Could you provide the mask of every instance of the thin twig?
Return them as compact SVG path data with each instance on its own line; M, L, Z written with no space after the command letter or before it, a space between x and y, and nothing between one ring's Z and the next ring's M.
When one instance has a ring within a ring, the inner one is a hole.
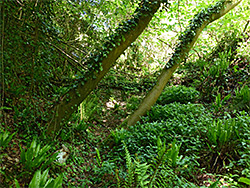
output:
M47 42L63 54L71 60L72 62L69 61L71 65L78 69L80 71L82 71L82 69L86 70L86 67L85 67L76 60L63 50L62 49L47 41ZM80 67L83 69L78 68ZM73 62L75 63L72 63Z
M88 53L76 47L71 45L66 42L62 41L58 41L60 42L78 51L82 53L86 54Z
M248 20L244 28L243 32L244 34L250 22L250 20Z
M156 39L170 47L173 51L175 49L169 44L163 40L159 38Z

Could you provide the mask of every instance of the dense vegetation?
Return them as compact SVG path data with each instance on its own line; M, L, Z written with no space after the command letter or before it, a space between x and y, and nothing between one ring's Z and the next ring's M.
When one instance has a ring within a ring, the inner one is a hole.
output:
M250 47L249 10L250 4L248 0L232 1L236 5L214 22L208 22L196 42L184 56L156 102L138 122L130 126L126 124L129 116L141 106L146 105L141 102L158 83L157 80L164 70L169 70L176 64L169 61L174 57L178 57L180 44L186 44L193 39L189 34L202 24L211 15L216 14L222 10L224 1L205 1L124 0L99 0L56 1L2 0L0 4L1 54L0 159L0 182L3 187L170 187L250 187Z

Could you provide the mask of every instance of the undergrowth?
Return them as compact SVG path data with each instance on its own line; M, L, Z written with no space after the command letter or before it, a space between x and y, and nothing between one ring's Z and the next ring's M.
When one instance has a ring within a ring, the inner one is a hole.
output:
M99 86L100 90L84 101L78 111L53 140L48 140L44 135L45 130L41 125L42 120L37 121L20 121L17 126L10 122L10 127L0 130L0 159L3 164L0 171L1 181L5 187L51 187L174 187L246 187L250 185L250 98L249 61L246 54L232 58L235 54L234 48L212 53L211 56L192 62L188 62L177 71L182 77L172 79L172 84L166 87L156 103L142 120L135 125L128 128L115 129L129 113L136 109L144 93L154 85L157 73L136 78L136 73L126 70L120 73L115 69L110 72ZM17 120L31 115L29 107L20 112L14 107L8 116ZM62 152L63 148L62 144L68 147L66 162L60 165L56 159L58 152ZM112 145L103 144L104 139L110 134Z

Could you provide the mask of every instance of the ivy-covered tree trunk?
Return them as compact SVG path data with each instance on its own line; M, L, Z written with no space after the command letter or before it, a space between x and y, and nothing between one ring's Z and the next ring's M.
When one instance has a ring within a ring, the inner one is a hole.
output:
M210 23L218 19L224 15L236 6L242 1L240 0L234 0L230 1L226 0L221 0L214 5L202 11L196 15L194 17L191 21L190 24L185 31L179 38L179 42L174 53L166 66L162 71L156 82L155 86L149 92L143 100L138 108L125 122L129 126L134 125L138 121L139 121L141 117L147 113L155 103L162 92L166 84L169 80L174 72L185 58L188 54L204 28Z
M72 113L76 111L79 105L90 93L94 89L104 76L110 69L117 59L132 42L134 42L147 26L154 14L159 8L162 0L149 0L151 1L142 0L139 7L135 12L132 18L121 24L115 31L113 35L109 37L108 41L93 55L88 60L87 64L91 65L87 74L83 75L65 95L61 97L61 100L56 104L54 106L51 112L54 115L48 125L47 133L51 135L58 131L69 119Z

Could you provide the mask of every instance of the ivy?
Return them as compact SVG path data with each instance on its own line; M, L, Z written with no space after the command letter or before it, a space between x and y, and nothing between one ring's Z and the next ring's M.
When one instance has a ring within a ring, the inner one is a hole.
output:
M181 51L183 47L188 46L192 41L196 34L196 30L200 28L206 21L207 23L207 24L213 19L212 14L215 14L220 12L224 5L224 2L226 1L220 1L215 4L216 5L211 5L210 7L206 9L202 9L199 13L194 16L194 17L190 22L190 23L184 33L180 35L179 39L180 43L176 46L175 53L172 57L171 59L165 67L167 69L172 68L175 63L176 58L178 58ZM177 59L177 64L181 63L180 62L179 63Z

